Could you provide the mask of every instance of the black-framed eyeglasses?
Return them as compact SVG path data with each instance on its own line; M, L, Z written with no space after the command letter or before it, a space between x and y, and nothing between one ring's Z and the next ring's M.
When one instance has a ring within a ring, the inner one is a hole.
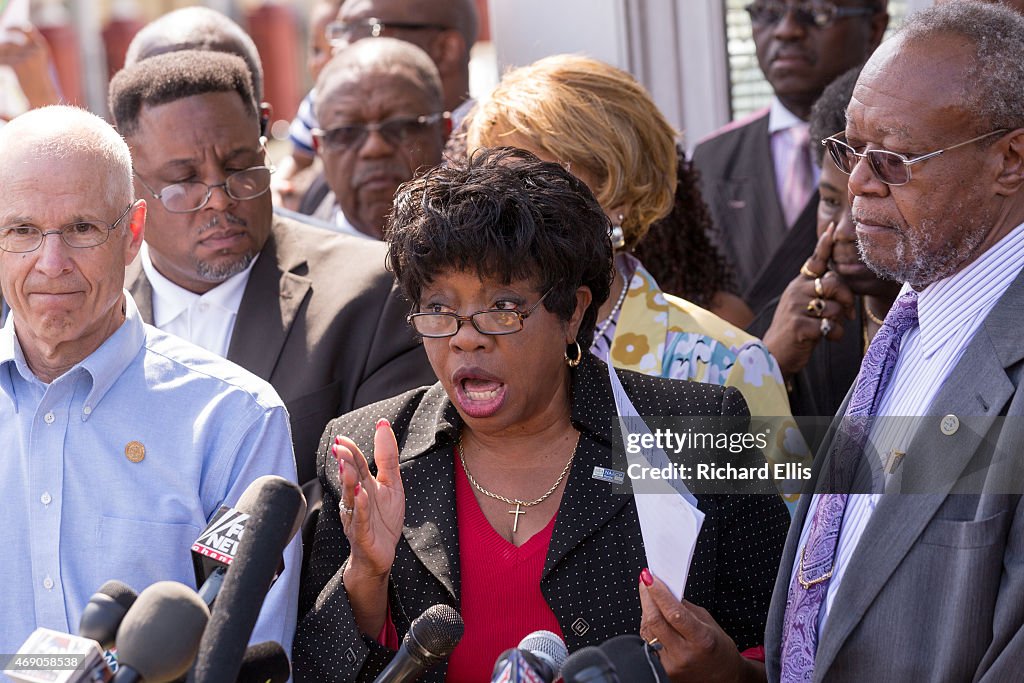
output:
M349 42L363 38L382 36L386 30L408 30L412 31L423 30L447 30L451 27L433 23L415 22L387 21L375 17L351 21L338 21L329 23L325 28L325 37L330 43Z
M325 148L333 150L343 150L360 147L364 143L370 132L378 132L391 146L400 145L411 137L423 133L431 127L450 117L449 112L439 112L431 114L412 117L397 117L376 123L352 124L325 130L317 128L312 130L312 134L317 137Z
M781 0L762 0L751 3L744 8L750 16L752 24L758 26L775 25L783 19L787 12L792 11L797 22L805 27L825 28L841 19L859 16L869 16L877 13L877 9L870 7L840 7L828 2L800 2L789 4Z
M75 248L88 248L98 246L107 241L110 233L126 216L134 204L130 204L112 224L101 221L77 221L63 226L55 230L44 231L37 227L29 225L24 225L0 227L0 250L13 253L24 253L31 252L39 248L47 235L57 234L67 246Z
M528 311L513 309L490 309L475 312L467 316L462 316L449 312L428 312L409 314L406 321L424 338L444 338L456 335L464 322L470 322L479 333L489 335L503 335L516 333L522 330L524 321L536 310L553 289L548 289Z
M857 151L851 146L838 138L846 133L842 131L821 141L840 171L848 175L852 173L860 159L866 159L875 177L882 182L891 186L904 185L911 180L911 166L949 151L984 139L999 134L1005 133L1008 129L998 129L945 148L911 158L903 154L883 149L870 149L862 153Z
M266 193L270 189L271 177L275 170L274 166L260 165L236 171L226 176L224 182L211 185L200 181L187 181L166 185L157 192L135 172L135 177L155 199L159 200L170 213L189 213L201 210L208 202L215 188L222 188L231 199L242 201L254 199ZM260 148L266 157L266 138L260 138Z

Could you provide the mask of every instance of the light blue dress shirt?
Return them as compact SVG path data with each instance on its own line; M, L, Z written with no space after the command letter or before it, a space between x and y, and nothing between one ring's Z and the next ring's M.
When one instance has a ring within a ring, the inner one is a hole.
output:
M289 421L282 401L269 384L232 363L144 323L126 291L126 321L95 352L47 385L32 375L15 333L14 314L0 331L0 546L7 556L0 566L0 653L14 653L37 626L76 634L80 616L91 595L107 580L118 579L140 592L155 581L174 580L196 587L189 548L221 505L232 505L254 479L271 473L296 481ZM267 597L251 642L275 640L289 652L296 621L301 542L297 536L285 551L285 569ZM137 463L126 456L131 441L142 445L145 457Z

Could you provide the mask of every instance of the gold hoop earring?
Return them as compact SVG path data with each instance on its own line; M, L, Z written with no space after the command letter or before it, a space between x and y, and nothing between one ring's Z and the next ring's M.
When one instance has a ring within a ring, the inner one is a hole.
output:
M567 344L565 352L565 360L568 366L572 368L576 367L581 363L583 355L582 349L578 341L574 340L571 344ZM574 349L573 355L570 355L570 350Z

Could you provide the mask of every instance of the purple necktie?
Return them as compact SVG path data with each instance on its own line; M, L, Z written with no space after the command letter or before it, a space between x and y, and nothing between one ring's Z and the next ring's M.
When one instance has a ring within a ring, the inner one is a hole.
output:
M792 226L800 215L813 192L814 181L810 155L809 136L808 124L799 124L793 126L786 131L790 138L792 154L791 161L782 186L782 199L784 216L787 227Z
M848 495L844 493L824 493L819 495L806 542L798 559L799 565L789 589L783 627L781 653L781 682L786 683L812 681L818 638L818 616L827 591L834 564L836 549ZM878 404L893 373L904 334L918 324L917 293L911 289L896 301L865 354L838 438L843 442L838 453L831 456L849 462L851 450L859 455L867 439Z

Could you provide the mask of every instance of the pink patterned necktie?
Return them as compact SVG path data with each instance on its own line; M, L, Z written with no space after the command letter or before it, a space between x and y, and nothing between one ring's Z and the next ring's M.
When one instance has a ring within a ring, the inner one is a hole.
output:
M792 226L799 217L813 192L814 177L811 165L809 141L809 124L799 124L791 127L786 131L790 138L792 151L791 162L784 181L782 192L783 211L787 227Z
M848 493L824 493L817 496L817 504L806 541L798 560L800 564L789 588L783 628L781 652L781 682L786 683L812 681L818 638L818 619L821 606L825 598L834 565L837 545ZM896 301L865 354L853 393L844 416L843 433L836 438L845 441L839 453L833 453L833 457L848 460L852 449L858 458L866 442L879 401L894 371L902 338L906 332L918 324L917 292L910 290Z

